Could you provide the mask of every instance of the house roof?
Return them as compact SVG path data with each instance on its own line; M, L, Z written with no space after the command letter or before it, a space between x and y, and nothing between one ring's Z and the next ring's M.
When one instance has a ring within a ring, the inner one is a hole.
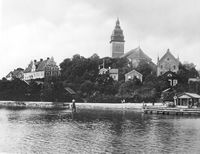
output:
M175 73L171 71L168 71L166 72L162 75L161 76L162 79L171 78L175 79L178 78L178 75Z
M144 76L142 74L135 70L133 70L125 74L125 76L133 73L136 73L142 76Z
M103 74L107 72L109 70L105 68L101 68L99 71L99 74Z
M148 56L146 55L140 47L133 49L121 56L121 58L126 57L128 57L132 59L141 59L139 60L144 59L149 61L153 60Z
M65 87L64 89L72 95L75 95L77 93L69 87Z
M26 73L31 72L31 70L34 64L36 67L36 71L35 69L36 72L40 71L44 71L46 66L49 65L56 65L55 61L54 61L53 57L49 59L48 57L46 60L34 61L36 62L31 61L27 68L26 68L24 72Z
M118 69L110 69L109 72L111 74L118 74Z
M167 92L171 90L171 88L168 88L162 91L163 92Z
M200 95L199 95L195 93L189 93L185 92L183 93L178 95L177 97L180 98L196 98L200 99Z
M6 77L6 78L13 77L17 77L21 74L23 74L24 70L22 68L18 68L13 71L9 72L9 73Z
M158 62L159 62L163 61L167 56L168 58L168 56L172 58L176 61L178 62L180 61L176 58L174 56L170 51L168 48L167 51L163 56Z

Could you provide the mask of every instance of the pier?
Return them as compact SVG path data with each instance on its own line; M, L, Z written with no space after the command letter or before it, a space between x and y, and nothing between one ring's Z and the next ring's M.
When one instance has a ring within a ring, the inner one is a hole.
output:
M143 109L143 112L146 114L156 114L171 115L200 115L200 108L182 108L174 107L176 108L160 107L147 107Z

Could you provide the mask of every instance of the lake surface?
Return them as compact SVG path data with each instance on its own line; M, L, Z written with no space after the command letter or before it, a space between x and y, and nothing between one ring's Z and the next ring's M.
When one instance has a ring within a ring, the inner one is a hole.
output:
M83 110L78 110L78 113L73 115L63 113L63 111L28 110L12 110L0 109L0 153L50 153L54 154L59 153L93 153L91 154L99 153L143 153L200 153L200 117L173 116L165 115L145 115L141 113L130 111L119 111Z

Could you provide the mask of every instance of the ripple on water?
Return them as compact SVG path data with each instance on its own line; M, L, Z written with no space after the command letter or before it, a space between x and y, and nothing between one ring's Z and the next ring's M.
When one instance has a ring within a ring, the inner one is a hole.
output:
M200 118L190 117L161 116L153 115L144 115L140 113L113 111L101 111L81 110L75 115L62 114L58 111L32 110L8 110L0 109L0 152L15 153L93 153L190 153L198 153L200 150Z

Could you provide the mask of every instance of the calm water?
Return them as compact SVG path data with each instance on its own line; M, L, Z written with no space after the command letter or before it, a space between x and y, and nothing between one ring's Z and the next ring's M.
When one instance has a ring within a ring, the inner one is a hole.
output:
M79 110L77 114L73 115L68 114L64 114L60 111L28 110L12 110L0 109L0 153L81 153L200 153L200 117L184 117L160 115L144 115L141 113L117 111Z

